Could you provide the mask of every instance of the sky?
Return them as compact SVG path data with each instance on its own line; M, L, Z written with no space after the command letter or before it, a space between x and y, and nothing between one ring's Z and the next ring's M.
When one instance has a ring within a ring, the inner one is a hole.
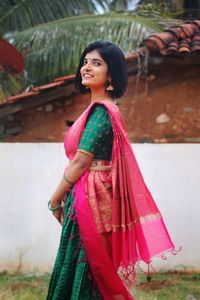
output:
M141 0L129 0L128 3L128 10L134 10L139 2ZM99 3L98 2L97 0L93 0L93 1L95 4L97 8L99 13L104 13L104 12L101 6L97 4ZM112 0L110 0L111 3Z

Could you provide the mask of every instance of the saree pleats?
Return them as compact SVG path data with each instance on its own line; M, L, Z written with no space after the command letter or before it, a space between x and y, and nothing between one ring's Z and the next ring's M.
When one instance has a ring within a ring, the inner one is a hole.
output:
M85 300L94 299L98 300L101 299L99 291L95 285L93 278L92 278L89 266L85 252L80 236L79 229L76 219L76 215L73 207L74 205L74 198L72 194L68 194L66 201L65 209L64 214L65 214L64 221L59 248L51 278L48 293L47 300Z
M85 183L87 182L88 174L87 172L76 182L75 197L76 201L75 206L76 213L81 235L83 239L83 243L85 248L93 275L99 289L100 290L104 300L133 300L133 298L130 294L122 281L119 277L117 273L117 269L113 266L112 260L109 256L103 243L102 239L97 230L96 226L94 222L85 191Z

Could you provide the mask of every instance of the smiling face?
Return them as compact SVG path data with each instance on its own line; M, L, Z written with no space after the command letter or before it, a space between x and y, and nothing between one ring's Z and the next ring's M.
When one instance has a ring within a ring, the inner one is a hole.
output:
M91 89L105 89L106 84L109 80L108 69L106 62L104 61L96 49L91 52L87 53L83 61L83 65L81 69L80 70L82 81L82 85L83 85Z

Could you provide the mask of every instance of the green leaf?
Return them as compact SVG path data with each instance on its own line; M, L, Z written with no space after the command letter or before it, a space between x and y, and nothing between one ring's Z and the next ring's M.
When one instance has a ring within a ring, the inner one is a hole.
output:
M36 85L52 80L56 77L74 73L78 64L79 58L82 51L89 43L102 39L111 41L119 45L123 50L125 54L130 52L137 48L140 43L145 37L154 32L160 31L162 28L154 22L148 19L140 17L136 15L128 13L122 13L118 14L96 15L88 15L68 18L40 25L16 34L11 37L20 52L26 46L28 46L28 54L26 59L27 82Z
M4 100L6 96L7 97L20 93L24 88L25 90L25 86L23 82L23 75L17 75L15 76L5 72L0 72L0 102Z
M77 1L71 0L17 0L19 1L2 0L0 3L0 34L2 35L11 32L21 31L25 29L30 28L36 25L71 16L74 16L82 14L92 14L98 12L98 7L101 7L104 11L106 8L106 1L98 1L98 6L93 1L89 0L75 0Z

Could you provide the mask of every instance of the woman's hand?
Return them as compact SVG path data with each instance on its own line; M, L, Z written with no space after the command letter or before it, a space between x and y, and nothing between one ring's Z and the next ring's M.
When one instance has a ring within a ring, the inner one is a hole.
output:
M58 209L52 212L53 215L58 221L61 225L63 224L64 216L64 211L63 202L61 208Z
M64 175L52 196L50 205L53 216L56 218L61 225L63 224L64 214L64 207L65 203L63 199L66 199L66 193L72 188L72 184L70 184L70 181L74 183L78 180L83 173L90 167L91 162L93 159L93 155L91 154L89 155L78 151L70 164L65 170ZM52 209L57 207L58 203L60 203L61 200L61 203L62 207L52 211Z
M59 207L54 210L52 209L58 205L56 205L52 206L50 203L50 207L53 208L49 210L51 210L53 215L58 221L61 225L63 224L64 216L64 211L65 201L61 201L61 204L60 202Z

